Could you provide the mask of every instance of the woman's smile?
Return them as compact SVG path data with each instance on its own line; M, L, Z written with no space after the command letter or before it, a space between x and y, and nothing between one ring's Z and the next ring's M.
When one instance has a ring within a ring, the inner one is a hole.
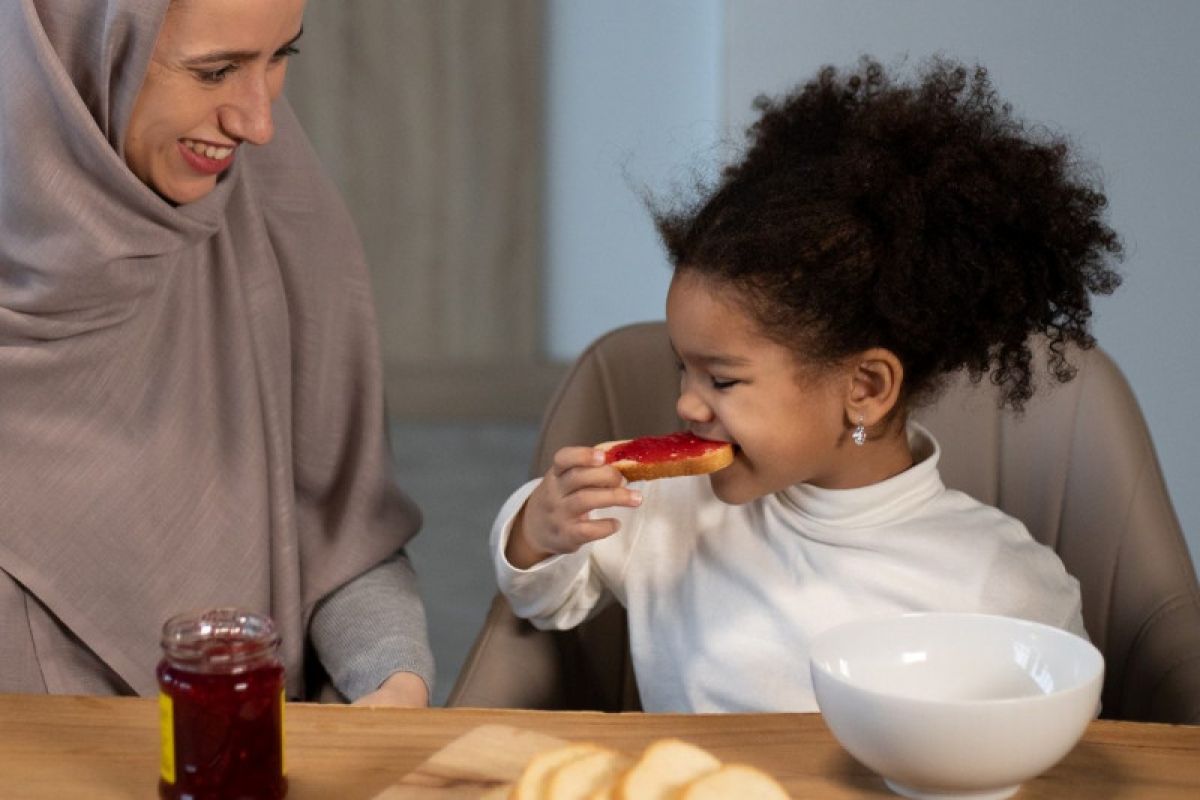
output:
M207 175L214 175L219 174L229 168L233 164L236 145L220 145L192 139L180 139L178 145L180 153L185 162L200 174Z

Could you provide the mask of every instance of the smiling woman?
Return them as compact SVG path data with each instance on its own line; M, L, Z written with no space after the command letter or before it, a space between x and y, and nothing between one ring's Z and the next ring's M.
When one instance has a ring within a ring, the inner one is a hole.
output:
M280 92L303 22L304 0L17 0L0 4L0 208L0 606L0 692L154 695L160 625L171 615L193 609L234 606L273 616L279 631L289 697L312 698L330 687L344 698L415 705L426 703L433 670L415 578L403 547L419 527L419 512L393 481L369 280L355 228Z
M231 166L240 143L263 145L271 140L274 130L271 107L283 90L288 57L297 52L305 1L289 0L278 3L245 3L238 0L175 1L167 10L144 81L135 104L125 141L125 160L135 175L165 198L176 203L188 203L203 197L215 186L217 177Z

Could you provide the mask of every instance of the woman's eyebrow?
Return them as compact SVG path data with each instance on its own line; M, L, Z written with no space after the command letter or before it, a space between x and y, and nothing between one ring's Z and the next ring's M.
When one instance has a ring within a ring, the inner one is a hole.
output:
M187 66L194 66L221 61L248 61L261 56L258 51L225 50L227 51L216 51L184 59L183 64ZM303 26L300 31L293 37L279 48L276 52L284 50L295 45L303 35Z

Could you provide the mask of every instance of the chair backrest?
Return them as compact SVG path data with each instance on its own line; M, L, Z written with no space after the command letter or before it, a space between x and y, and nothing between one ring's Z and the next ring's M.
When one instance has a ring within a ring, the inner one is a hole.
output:
M931 406L915 413L941 443L943 481L1022 520L1035 538L1056 550L1070 572L1080 581L1086 630L1107 659L1102 714L1110 718L1200 723L1200 597L1194 567L1167 492L1146 424L1129 386L1110 358L1098 348L1070 354L1079 374L1066 385L1043 385L1022 416L999 410L995 386L956 378ZM630 710L639 706L630 662L623 610L616 606L571 632L539 633L514 616L498 595L448 702L453 705ZM547 409L530 473L542 475L558 447L671 431L682 427L674 412L678 381L663 322L624 326L598 339L578 359Z

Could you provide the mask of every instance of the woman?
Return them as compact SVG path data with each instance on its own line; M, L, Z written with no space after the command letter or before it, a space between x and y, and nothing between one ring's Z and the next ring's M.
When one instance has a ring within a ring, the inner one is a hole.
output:
M401 547L418 531L419 513L392 483L369 281L353 226L280 93L302 24L305 0L12 0L0 8L0 225L0 691L154 694L159 627L171 613L232 604L270 613L281 629L290 697L311 697L329 682L352 701L425 705L433 670L415 578Z

